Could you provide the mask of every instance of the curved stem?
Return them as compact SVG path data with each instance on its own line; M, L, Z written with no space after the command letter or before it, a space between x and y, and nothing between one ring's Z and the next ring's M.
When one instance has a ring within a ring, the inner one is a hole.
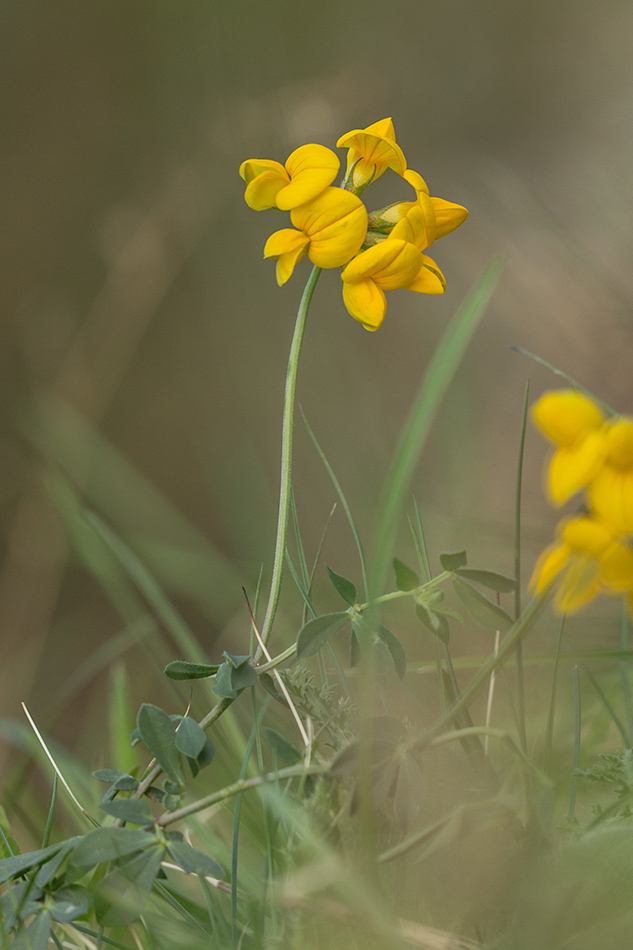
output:
M315 266L305 287L298 310L288 363L284 401L282 435L281 480L277 532L270 593L261 633L262 642L266 645L270 636L279 600L284 562L290 506L292 466L293 422L298 365L307 316L314 290L322 269ZM262 649L258 648L255 659L257 659Z

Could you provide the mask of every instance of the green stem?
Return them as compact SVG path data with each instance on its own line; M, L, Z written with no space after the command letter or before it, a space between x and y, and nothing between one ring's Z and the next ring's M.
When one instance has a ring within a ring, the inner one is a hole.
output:
M168 812L159 817L156 824L164 827L250 789L256 788L262 785L304 775L320 775L326 773L329 768L329 764L319 764L307 765L301 764L247 779L241 779L222 789L179 809L172 812Z
M293 432L293 423L298 365L308 312L312 297L322 268L314 266L304 290L298 310L288 363L284 401L282 433L281 480L277 532L270 592L265 616L261 632L262 641L266 645L270 637L280 595L289 518L291 491ZM256 659L261 651L257 650Z

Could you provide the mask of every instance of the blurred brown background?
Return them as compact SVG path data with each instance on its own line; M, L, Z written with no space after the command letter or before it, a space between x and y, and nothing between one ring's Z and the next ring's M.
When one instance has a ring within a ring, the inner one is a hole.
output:
M384 328L370 335L346 315L336 274L324 273L313 304L300 373L298 397L354 508L367 547L380 486L394 443L430 353L449 317L494 255L506 261L500 286L442 409L413 487L424 513L431 552L467 545L473 563L511 572L514 474L525 383L535 395L558 381L508 346L518 344L556 364L622 411L633 410L630 388L633 288L631 267L633 7L621 0L514 3L507 0L390 0L269 0L91 1L9 0L0 13L2 88L1 183L0 510L3 564L0 575L1 715L18 720L20 699L44 719L66 703L58 734L72 743L90 745L85 707L100 716L110 661L124 654L145 603L81 516L85 506L99 514L129 545L176 603L212 657L223 647L244 653L248 635L241 584L253 589L262 557L272 559L283 381L294 315L309 266L304 262L284 289L276 288L273 263L262 261L262 244L282 219L247 209L237 167L247 157L284 159L296 146L313 140L333 147L340 134L391 115L410 166L423 173L433 193L469 207L467 224L432 250L449 283L444 298L392 293ZM305 546L312 557L336 496L298 420L295 486ZM549 538L555 518L541 499L542 443L529 434L525 474L525 550L528 563ZM333 518L324 559L342 573L358 577L354 550L340 508ZM143 700L158 701L144 682L147 656L130 651L128 671ZM392 175L384 201L406 197ZM403 529L400 556L410 559L411 545ZM166 645L168 660L182 652Z

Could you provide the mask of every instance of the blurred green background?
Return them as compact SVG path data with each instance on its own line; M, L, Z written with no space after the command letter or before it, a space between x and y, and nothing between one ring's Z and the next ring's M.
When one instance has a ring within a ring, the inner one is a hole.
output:
M633 6L620 0L535 0L528 4L508 0L272 1L167 0L6 0L1 11L2 129L0 147L2 344L0 348L0 509L3 564L0 576L0 715L18 719L20 699L52 727L55 705L64 710L55 733L76 747L94 751L94 725L107 689L106 669L124 640L111 640L144 615L142 602L81 517L84 505L100 514L142 560L174 600L211 656L226 648L245 653L249 636L241 585L253 589L262 558L271 561L276 513L283 380L295 312L309 268L305 261L285 287L276 288L273 263L262 261L263 243L282 218L248 210L237 168L246 157L284 159L297 145L315 141L333 147L340 134L391 115L409 164L425 176L433 193L469 207L467 224L432 250L449 283L444 298L392 293L385 325L371 335L345 313L337 274L324 273L312 305L297 396L349 498L368 547L384 471L427 360L449 317L494 255L505 259L502 281L438 419L412 488L423 510L431 552L467 545L472 562L511 573L514 478L524 388L529 378L534 396L557 380L508 346L525 346L570 373L618 409L630 412L631 304ZM296 428L296 496L306 549L313 555L336 496L299 419ZM525 567L550 537L555 518L541 498L542 442L529 433L525 473ZM354 549L339 505L330 525L324 560L343 574L358 576ZM127 668L140 700L159 702L144 653L130 650ZM407 196L395 175L383 179L384 202ZM330 596L319 579L317 605L325 610ZM399 556L410 559L411 546L403 527ZM292 640L281 619L279 646ZM174 644L164 647L167 660L182 653Z

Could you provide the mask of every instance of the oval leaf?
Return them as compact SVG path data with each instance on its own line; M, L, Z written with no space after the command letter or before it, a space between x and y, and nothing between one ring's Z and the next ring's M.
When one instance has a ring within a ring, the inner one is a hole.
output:
M225 874L221 866L210 856L183 842L169 841L167 845L167 850L176 863L186 872L223 879Z
M143 703L140 708L137 717L137 726L142 740L168 777L180 786L184 786L184 776L181 759L176 746L176 741L173 721L163 710L151 704Z
M444 615L428 609L420 604L416 604L416 614L423 624L430 630L443 642L448 645L450 638L450 631L447 619Z
M153 821L153 816L148 802L142 799L126 798L101 803L100 807L102 811L123 821L129 822L140 825L145 825Z
M444 552L439 554L439 559L442 566L445 571L454 571L461 567L465 567L467 562L466 551L462 550L463 551L451 552Z
M396 578L396 584L399 590L404 591L410 591L415 589L420 586L418 575L410 568L397 558L393 557L393 562Z
M113 860L119 857L147 847L155 843L156 839L154 835L140 829L117 827L102 827L88 833L79 841L72 854L72 864L78 867L92 866Z
M463 577L476 582L496 592L503 593L511 592L515 590L517 586L517 580L508 576L491 570L471 568L458 568L456 573Z
M392 632L382 625L378 626L378 636L388 650L394 665L395 670L399 678L403 679L406 672L406 666L407 664L405 652L400 641Z
M165 675L175 680L185 680L206 678L216 674L218 669L218 665L212 665L196 663L182 660L176 660L168 664L163 671Z
M476 623L485 628L505 632L513 626L513 620L501 607L494 603L469 583L456 575L453 579L453 584L456 592L464 606Z
M351 606L355 604L357 595L356 588L353 582L335 572L326 565L326 571L334 587L344 600Z
M264 733L267 741L271 748L276 754L281 761L288 765L293 765L302 761L301 753L293 746L278 732L266 726Z
M348 611L328 614L315 618L304 625L297 638L297 657L314 655L322 647L333 634L343 628L351 620Z
M184 717L179 724L175 734L176 747L183 754L196 760L204 748L207 740L207 736L197 721L190 717Z

